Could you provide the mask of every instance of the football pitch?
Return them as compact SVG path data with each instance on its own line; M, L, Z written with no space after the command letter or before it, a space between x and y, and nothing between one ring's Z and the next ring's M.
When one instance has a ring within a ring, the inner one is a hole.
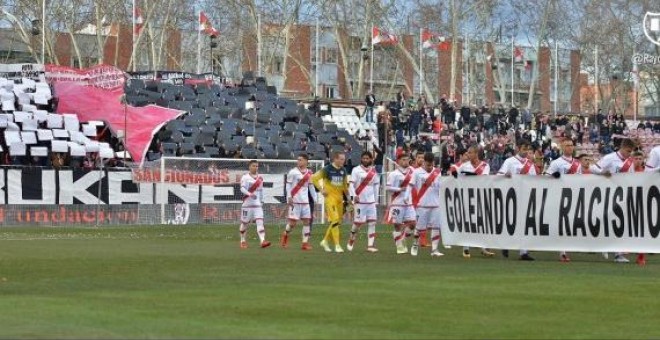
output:
M289 250L278 247L278 228L268 228L268 239L274 242L272 248L260 249L252 225L249 249L239 250L238 227L216 226L159 226L153 227L75 228L0 228L0 338L411 338L656 338L660 336L659 256L649 256L647 267L605 261L599 254L572 254L573 263L558 263L556 253L534 253L538 261L526 262L500 257L482 258L475 249L471 259L462 259L458 247L445 251L446 257L430 258L428 248L422 248L418 257L395 255L389 227L380 227L377 243L381 252L374 254L365 252L365 235L361 235L355 250L345 254L325 253L318 245L324 227L314 226L312 252L300 251L300 228L294 230Z

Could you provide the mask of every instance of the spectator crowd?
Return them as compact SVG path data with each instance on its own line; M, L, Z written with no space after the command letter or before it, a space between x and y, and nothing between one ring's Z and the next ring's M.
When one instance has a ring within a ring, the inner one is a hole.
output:
M439 163L444 172L448 171L451 164L458 162L471 144L479 144L483 151L483 157L489 164L492 172L497 172L506 158L513 156L515 140L526 139L532 144L537 165L542 168L560 156L559 138L571 138L576 146L577 154L583 154L595 159L617 150L621 139L625 137L633 137L645 152L652 146L660 143L660 122L642 121L636 126L629 126L622 114L613 111L606 114L601 109L595 114L554 114L547 112L533 112L528 109L500 106L492 107L486 105L479 107L460 106L449 101L444 94L437 104L429 103L424 95L415 98L407 98L401 91L392 101L386 102L381 101L378 116L378 133L380 145L387 145L388 157L395 160L398 154L406 152L434 152L439 158Z

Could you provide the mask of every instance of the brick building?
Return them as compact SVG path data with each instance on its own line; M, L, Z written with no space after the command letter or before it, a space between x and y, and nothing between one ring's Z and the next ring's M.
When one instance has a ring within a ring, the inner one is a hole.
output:
M70 34L63 32L54 32L55 39L51 43L54 54L50 54L51 48L46 49L46 62L55 64L80 68L88 67L98 64L99 59L98 52L98 39L96 33L96 29L92 24L73 35L80 55L79 59ZM103 48L103 64L116 66L127 71L133 48L132 43L132 26L126 25L113 24L104 27L102 32ZM28 47L13 29L0 29L0 55L5 63L13 63L36 62ZM181 70L181 31L169 29L165 33L164 45L161 58L163 68L176 71ZM144 52L150 50L146 48L139 48L137 69L148 70L153 70L150 54ZM39 56L41 52L41 38L34 35L30 44ZM148 44L148 36L144 34L142 44Z
M531 83L535 71L534 109L545 112L554 110L554 51L547 47L542 47L538 57L530 47L520 47L524 56L520 61L513 60L512 45L480 42L470 42L469 47L462 41L457 41L455 100L477 105L501 103L508 105L513 101L516 106L526 107ZM291 29L289 57L284 60L284 40L281 26L264 24L262 29L263 63L262 67L263 75L284 94L295 97L308 97L314 93L315 41L315 27L308 25L294 25ZM341 32L339 41L344 42L345 53L341 53L333 28L322 28L319 39L319 76L317 93L322 97L361 100L370 87L371 43L363 44L361 38ZM375 46L373 54L374 58L373 87L377 98L390 99L399 91L415 96L420 92L418 75L419 39L418 35L399 35L399 41L415 60L411 61L400 49L390 46ZM559 50L558 112L578 112L580 108L580 88L579 84L580 56L576 50ZM424 64L426 83L436 100L443 94L450 95L451 40L441 49L424 52ZM258 73L257 48L257 37L253 34L243 37L242 70ZM360 75L360 59L365 59L362 70L363 88L360 92L357 88ZM514 71L513 92L511 82L511 68L512 62Z

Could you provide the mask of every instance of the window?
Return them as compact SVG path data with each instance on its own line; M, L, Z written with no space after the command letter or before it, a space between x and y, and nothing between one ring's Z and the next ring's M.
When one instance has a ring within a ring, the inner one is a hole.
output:
M271 69L271 73L275 75L281 75L283 72L283 67L284 67L282 58L280 57L274 57L272 62Z
M333 48L328 48L326 49L325 50L325 63L334 64L336 64L338 61L338 53L337 49Z
M325 98L335 98L335 96L336 88L333 86L328 86L326 87L325 88Z

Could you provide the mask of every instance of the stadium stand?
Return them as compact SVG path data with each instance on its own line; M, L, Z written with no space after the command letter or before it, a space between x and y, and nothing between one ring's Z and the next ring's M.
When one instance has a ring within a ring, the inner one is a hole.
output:
M239 158L293 159L297 153L307 152L311 159L326 160L332 151L346 151L352 164L358 164L360 154L364 148L354 137L353 133L368 126L361 123L354 112L352 118L342 112L329 118L307 108L301 103L280 97L266 84L265 79L246 74L241 86L228 88L215 84L189 84L177 85L154 81L145 81L134 79L126 83L125 89L127 102L131 105L140 106L155 104L186 111L180 118L169 122L156 134L147 155L147 161L152 161L164 156ZM337 123L342 124L340 130Z
M94 159L92 163L96 163L96 156L107 159L115 159L115 152L110 143L110 134L105 127L104 122L96 121L81 123L75 114L53 114L57 102L52 93L51 88L47 82L26 78L14 79L0 78L0 100L1 104L0 123L0 164L7 165L69 166L67 165L83 166L90 156Z

